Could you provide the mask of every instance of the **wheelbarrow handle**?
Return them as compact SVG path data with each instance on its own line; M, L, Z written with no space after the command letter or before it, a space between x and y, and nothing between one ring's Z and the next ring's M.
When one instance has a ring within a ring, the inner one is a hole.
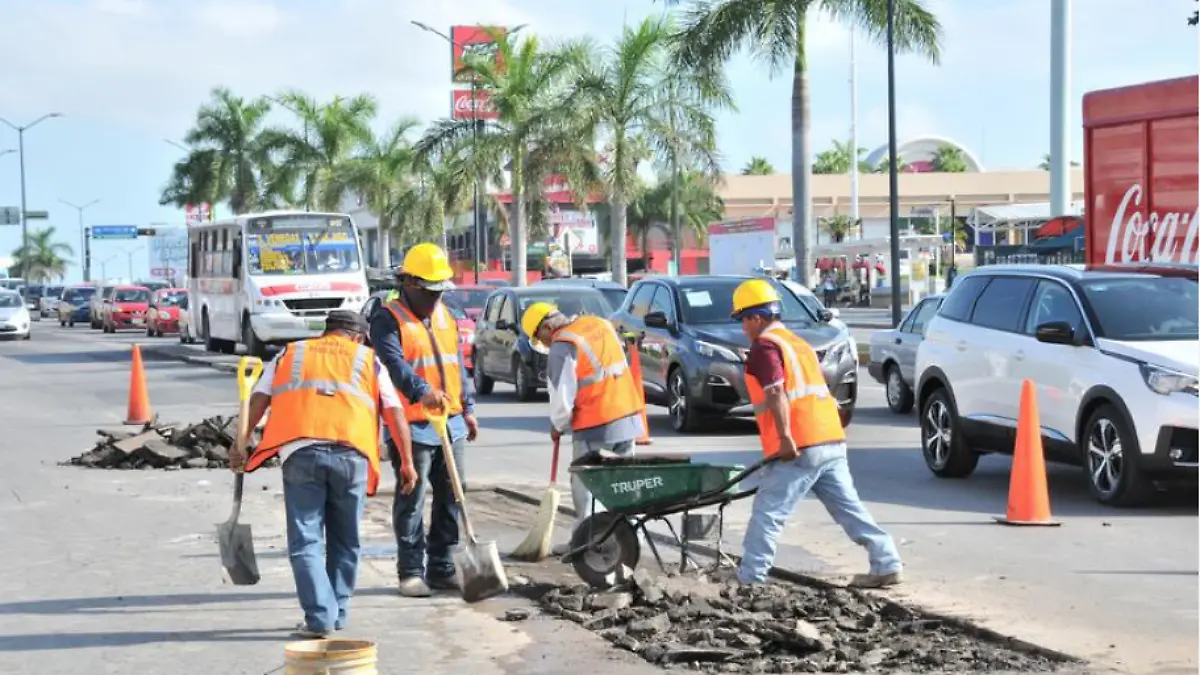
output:
M778 460L778 455L773 455L759 460L732 477L718 492L723 492L736 485L751 475L762 469L767 465Z

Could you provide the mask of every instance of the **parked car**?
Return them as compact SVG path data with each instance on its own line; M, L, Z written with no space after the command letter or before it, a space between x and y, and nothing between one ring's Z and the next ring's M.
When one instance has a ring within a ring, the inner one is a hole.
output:
M105 303L103 322L104 332L111 333L125 329L143 329L146 323L146 318L151 292L147 287L128 285L122 285L113 287L112 298Z
M849 330L847 325L840 318L840 310L836 308L827 308L819 298L808 287L791 280L779 280L782 284L794 293L801 302L812 313L839 330ZM857 349L854 350L857 356Z
M42 284L28 284L24 289L23 293L25 298L26 306L32 320L40 320L42 317L40 310L41 304L41 300L44 294L45 288Z
M90 313L89 324L92 329L103 329L102 321L104 312L105 303L111 299L111 295L116 286L112 284L101 284L90 301Z
M22 339L27 340L31 339L31 318L27 307L20 294L14 291L0 290L0 337L7 339Z
M925 335L929 322L935 314L943 299L944 295L934 295L924 299L910 311L897 328L873 331L870 338L868 372L875 380L885 385L886 398L890 411L899 414L911 413L914 401L913 393L917 350Z
M179 332L180 303L189 296L187 289L179 288L167 288L153 291L151 295L146 316L146 331L148 337L163 337L168 334L175 334Z
M623 305L628 289L613 281L588 278L579 278L542 279L533 285L538 287L552 285L572 287L589 287L597 289L606 299L611 307L610 313L614 312Z
M655 276L638 281L631 289L623 307L611 318L620 331L639 336L642 376L647 402L668 407L671 426L680 432L695 431L704 419L723 416L749 416L753 415L744 381L744 361L750 345L739 324L731 319L733 291L750 276ZM829 325L830 314L815 315L786 285L772 279L781 293L784 325L811 344L821 361L826 381L837 400L843 426L850 424L857 397L857 357L848 330Z
M475 338L476 322L466 315L461 309L454 305L446 303L447 308L455 319L459 335L459 340L463 354L463 366L471 375L473 368L473 345ZM390 291L381 291L371 295L363 305L360 313L368 319L381 305Z
M476 392L484 396L492 392L496 381L513 383L519 400L530 401L546 383L546 354L533 348L520 325L520 316L533 302L547 302L555 304L562 313L569 315L588 314L605 317L611 312L608 302L598 290L586 287L549 287L535 284L527 287L508 287L495 290L488 299L484 312L477 320L474 347L474 381Z
M47 285L43 289L38 308L38 313L40 318L47 318L57 311L57 306L62 296L65 287L61 285Z
M442 300L448 306L452 305L458 307L469 317L474 321L481 313L489 295L496 290L496 287L487 285L460 285L455 288L443 293Z
M75 323L91 322L91 301L97 290L93 285L79 285L65 288L57 306L56 310L60 326L74 327Z
M1083 465L1092 496L1105 505L1132 505L1149 497L1157 480L1197 481L1199 416L1197 406L1200 353L1196 267L1107 267L1094 270L1076 266L1016 265L985 267L959 276L928 326L917 356L917 403L920 414L923 455L929 470L939 477L962 478L972 474L982 453L1012 453L1023 381L1031 380L1036 386L1043 446L1047 459Z
M189 306L189 295L184 295L180 302L178 315L179 319L178 335L181 343L186 344L191 344L196 342L200 337L194 333L193 323L190 319Z

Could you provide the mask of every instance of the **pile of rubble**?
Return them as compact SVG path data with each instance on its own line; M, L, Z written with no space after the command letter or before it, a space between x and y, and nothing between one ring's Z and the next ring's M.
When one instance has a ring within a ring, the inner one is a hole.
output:
M176 423L160 423L156 418L144 426L140 431L96 429L100 438L92 449L62 464L107 469L179 469L228 468L228 452L237 434L237 417L214 416L192 425ZM260 433L256 432L251 439L251 448L258 441ZM278 462L271 460L267 466Z
M962 625L931 618L887 600L844 589L782 584L745 586L681 576L658 578L638 569L628 590L598 593L586 586L554 588L539 600L545 611L576 622L600 634L614 644L662 667L733 673L850 672L990 672L1003 671L1050 672L1063 665L1063 661L1016 648L1000 639L988 639Z

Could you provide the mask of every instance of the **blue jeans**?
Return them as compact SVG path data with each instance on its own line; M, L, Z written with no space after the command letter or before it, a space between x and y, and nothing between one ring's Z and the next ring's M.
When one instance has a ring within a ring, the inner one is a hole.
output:
M774 560L778 538L795 507L811 490L852 541L867 548L871 574L888 574L901 571L902 563L893 540L873 519L862 503L855 488L846 457L845 443L836 443L803 449L796 460L771 462L761 470L759 486L753 502L752 513L743 542L743 556L738 572L738 579L744 583L764 582Z
M287 526L288 551L300 603L304 612L306 626L312 630L330 631L345 625L349 600L355 590L360 553L359 522L365 505L368 474L367 460L355 450L332 444L315 444L297 450L288 457L282 468Z
M412 446L413 462L420 479L412 494L404 495L397 489L393 505L393 527L397 543L397 571L400 578L432 576L439 578L454 577L455 571L452 553L459 541L459 508L455 500L441 447L413 442ZM456 464L465 488L463 453L464 438L452 443ZM432 490L432 505L428 536L426 536L423 517L426 491ZM399 481L400 464L394 444L389 444L392 465Z

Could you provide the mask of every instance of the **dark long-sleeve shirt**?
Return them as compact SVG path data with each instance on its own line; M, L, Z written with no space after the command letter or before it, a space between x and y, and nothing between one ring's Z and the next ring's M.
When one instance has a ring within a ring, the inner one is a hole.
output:
M416 403L432 388L404 358L399 332L399 327L394 316L382 304L370 315L370 338L377 355L400 393L412 403ZM462 402L464 413L473 414L475 405L473 384L467 376L460 343L458 347L458 358L462 382ZM433 427L427 422L410 424L413 442L425 445L440 447L441 441ZM461 415L454 415L448 420L448 429L452 442L467 437L467 427ZM428 326L429 320L423 322Z

